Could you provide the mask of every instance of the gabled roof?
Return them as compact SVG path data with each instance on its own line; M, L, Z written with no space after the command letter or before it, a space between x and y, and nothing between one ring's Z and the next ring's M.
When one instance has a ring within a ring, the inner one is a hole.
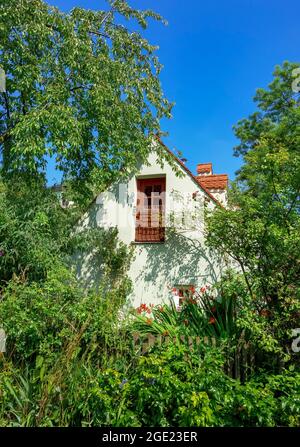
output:
M214 174L210 175L201 175L197 176L197 180L203 187L209 189L207 190L216 189L220 189L224 190L227 189L228 185L228 175L226 174Z
M161 145L175 160L182 168L186 173L194 182L197 186L199 188L205 193L208 198L214 202L219 206L223 209L224 207L210 192L204 185L200 184L196 176L195 177L192 173L180 159L164 144L159 136L160 135L155 135L155 138ZM88 205L86 209L86 211L90 208L93 203L95 203L98 196L98 193L91 201Z
M202 184L198 181L197 177L192 174L192 173L180 159L164 144L158 135L154 136L157 140L162 146L177 162L189 176L195 183L212 201L223 208L223 206L210 192L206 187L206 186Z

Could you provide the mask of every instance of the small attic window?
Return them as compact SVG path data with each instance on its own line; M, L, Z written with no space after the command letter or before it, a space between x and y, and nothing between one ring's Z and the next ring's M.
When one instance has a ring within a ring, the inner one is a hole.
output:
M137 197L136 220L135 242L144 243L157 243L165 241L165 199L166 181L165 177L158 177L160 178L142 179L137 179Z

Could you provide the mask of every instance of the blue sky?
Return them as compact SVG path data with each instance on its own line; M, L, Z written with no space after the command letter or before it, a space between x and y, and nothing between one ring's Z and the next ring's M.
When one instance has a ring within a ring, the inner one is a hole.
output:
M241 161L233 156L233 148L237 142L231 128L238 120L248 116L256 108L252 100L257 87L265 87L271 80L274 66L286 60L299 61L300 25L299 27L300 2L295 0L167 0L129 0L130 4L141 9L150 8L162 14L168 21L168 27L152 22L145 35L152 43L159 45L158 56L164 67L161 77L163 89L168 99L175 102L172 120L163 122L163 129L169 132L169 136L163 140L171 149L180 150L188 160L187 165L194 173L198 162L213 162L215 173L228 173L232 180ZM106 0L50 0L47 2L66 11L75 6L79 6L91 9L107 9ZM55 177L54 171L50 169L49 176L50 181Z

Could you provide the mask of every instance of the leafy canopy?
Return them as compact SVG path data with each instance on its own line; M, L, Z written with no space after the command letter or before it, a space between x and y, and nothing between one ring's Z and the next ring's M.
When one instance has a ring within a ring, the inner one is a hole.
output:
M155 54L157 48L149 43L137 30L131 31L124 26L125 21L133 20L139 23L132 25L134 29L147 27L148 19L162 20L160 16L151 11L139 11L131 8L125 0L109 1L109 11L96 11L74 8L69 13L65 13L41 0L0 0L0 65L6 74L6 92L0 94L0 146L2 153L3 173L23 171L32 173L45 172L49 156L54 158L56 168L60 169L68 178L88 182L98 186L105 185L116 176L134 169L138 159L145 159L150 149L152 134L160 131L160 118L170 117L171 105L164 96L158 78L161 66Z
M235 128L236 135L240 138L240 143L235 149L236 155L243 157L244 163L232 187L229 210L217 210L208 222L208 241L211 246L228 255L236 261L241 269L248 289L249 302L244 308L244 323L246 328L252 332L256 331L256 336L262 340L267 336L273 337L276 343L290 351L290 329L299 327L300 315L300 213L300 96L298 91L294 91L293 86L299 65L286 62L281 66L276 67L273 80L268 89L259 89L255 97L259 110L246 119L239 122Z

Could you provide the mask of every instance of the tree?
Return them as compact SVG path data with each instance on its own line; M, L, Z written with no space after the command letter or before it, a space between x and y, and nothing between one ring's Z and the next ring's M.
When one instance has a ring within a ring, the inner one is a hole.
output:
M121 173L125 174L135 168L138 159L144 160L150 150L152 134L160 131L160 118L170 117L171 105L163 95L158 76L162 68L155 54L157 48L149 43L138 31L131 31L122 24L126 21L136 20L141 28L146 28L149 18L162 20L160 16L151 11L139 11L131 8L125 0L109 0L110 9L106 11L94 11L76 8L66 14L41 0L0 0L0 67L6 72L6 92L0 93L0 146L2 153L2 173L25 172L32 174L45 172L48 157L54 157L56 166L68 178L75 180L80 179L81 184L105 185Z
M210 245L233 258L238 264L243 274L248 291L248 299L245 303L242 325L254 336L264 349L275 350L282 348L284 352L290 352L291 338L290 329L299 327L300 317L300 165L300 107L300 94L292 88L298 65L286 62L281 66L276 67L273 80L268 89L259 89L254 99L258 104L259 111L239 122L235 128L236 135L242 141L235 149L235 155L243 157L244 163L238 174L231 191L229 209L218 209L208 221L208 241Z

